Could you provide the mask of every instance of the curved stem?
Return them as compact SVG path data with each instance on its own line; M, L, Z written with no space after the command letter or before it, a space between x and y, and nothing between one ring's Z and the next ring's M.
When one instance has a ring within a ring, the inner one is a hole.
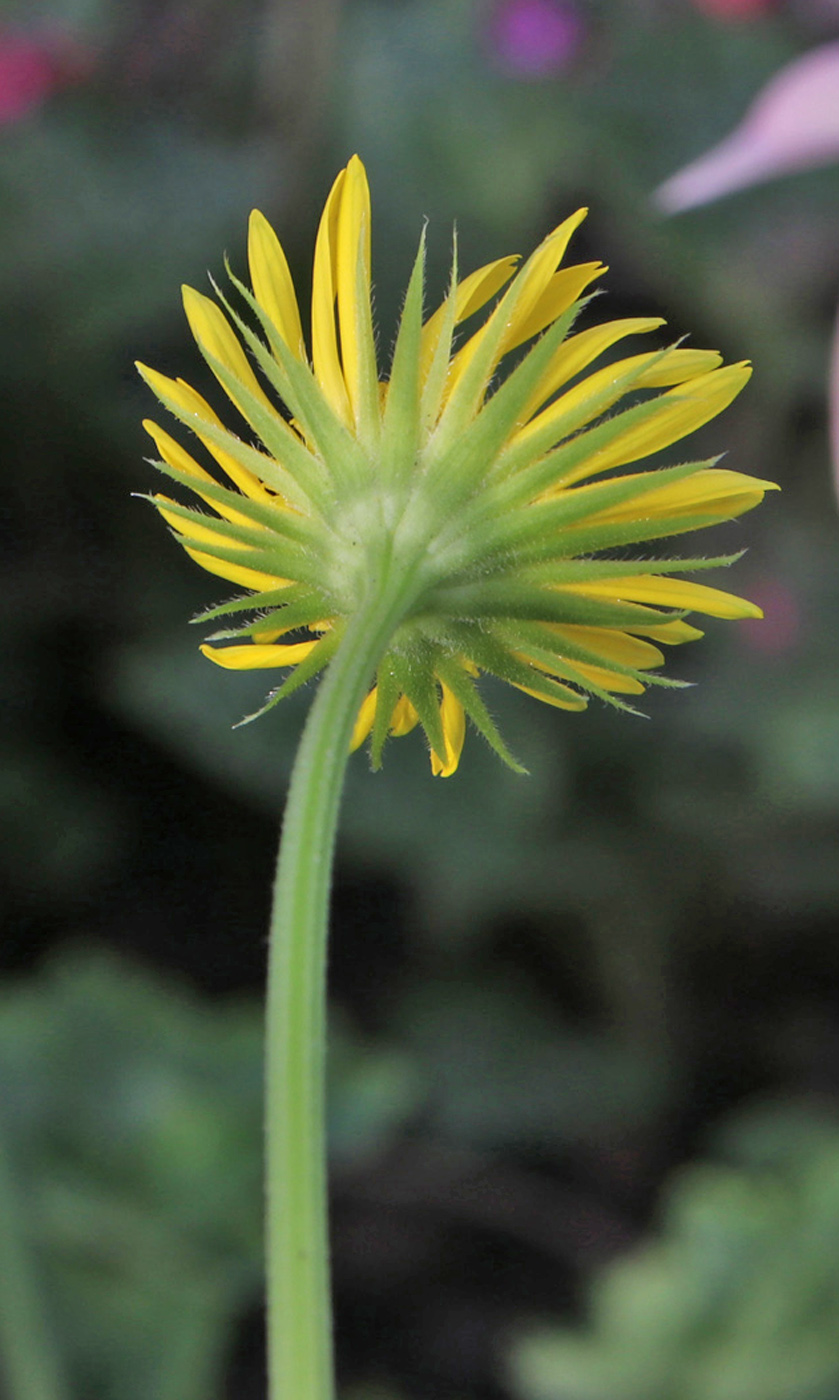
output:
M332 864L340 800L353 725L367 686L414 594L410 577L388 578L385 570L364 606L350 622L313 703L295 761L284 818L271 919L266 1036L267 1255L269 1400L332 1400L334 1391L329 1271L325 1127L326 950Z

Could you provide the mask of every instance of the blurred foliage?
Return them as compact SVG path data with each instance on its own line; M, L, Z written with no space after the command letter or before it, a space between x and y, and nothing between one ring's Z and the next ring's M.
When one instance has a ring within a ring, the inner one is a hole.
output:
M57 957L38 979L6 987L0 999L0 1081L3 1085L2 1134L11 1151L11 1172L25 1191L24 1227L43 1281L59 1352L66 1355L73 1393L90 1400L205 1399L219 1393L237 1319L259 1303L262 1287L261 1074L261 1014L250 1004L213 1007L114 957L75 952ZM340 1023L331 1036L330 1122L335 1162L357 1162L386 1143L416 1102L416 1075L403 1057L383 1046L368 1047Z
M806 1110L779 1109L736 1119L724 1137L729 1164L707 1163L682 1169L670 1186L658 1237L614 1264L593 1283L590 1294L591 1325L588 1332L556 1329L519 1340L513 1355L514 1391L525 1400L750 1400L834 1400L839 1379L839 1125Z
M7 987L0 1000L0 1078L4 1086L2 1132L12 1151L13 1176L26 1188L21 1223L42 1282L49 1317L76 1393L93 1399L155 1395L165 1400L205 1400L219 1391L240 1318L258 1305L261 1288L261 1028L259 1012L246 1003L214 1006L111 956L77 951L56 956L40 976ZM514 1391L525 1400L664 1400L675 1394L697 1400L831 1400L839 1383L837 1244L839 1228L839 1128L827 1111L801 1103L747 1109L716 1131L717 1161L680 1169L669 1188L657 1237L613 1263L591 1286L591 1332L552 1329L517 1341L513 1354ZM403 1044L359 1036L342 1017L332 1025L329 1110L333 1166L339 1183L357 1184L366 1164L385 1159L408 1124L420 1122L439 1141L499 1150L546 1136L600 1131L625 1113L602 1045L594 1048L602 1063L585 1062L583 1047L559 1036L524 999L452 995L435 985L421 989L419 1005L398 1008ZM433 1053L417 1044L417 1029L432 1032ZM361 1388L352 1400L380 1395ZM489 1048L499 1064L483 1065ZM574 1085L588 1102L574 1104Z
M227 1352L232 1317L260 1288L260 1019L246 1008L215 1011L195 1004L133 970L105 959L88 962L66 957L36 983L6 990L0 1005L0 1054L4 1087L3 1132L14 1146L13 1165L26 1190L28 1228L43 1277L60 1350L67 1358L73 1394L108 1397L158 1395L178 1400L210 1395Z
M770 72L811 45L839 35L832 0L781 0L739 24L712 19L689 0L579 0L580 45L561 67L533 80L500 54L494 20L509 0L123 0L2 0L0 34L23 33L44 44L56 81L43 100L0 126L0 367L5 409L1 577L0 877L7 982L0 996L1 1121L48 1304L83 1397L261 1395L258 992L275 827L308 696L297 696L259 725L230 730L262 697L263 681L205 665L184 621L215 598L132 492L150 489L140 418L152 408L132 369L135 356L206 386L179 309L178 283L243 262L247 212L257 204L277 222L304 299L317 211L336 168L357 148L371 171L379 342L385 359L422 219L430 219L430 303L444 288L455 220L463 268L530 246L577 203L591 206L576 249L612 265L598 315L666 314L672 334L756 360L754 385L697 447L784 485L785 495L707 543L713 553L747 546L737 585L766 607L766 622L716 629L672 664L697 689L648 697L649 723L601 711L568 717L498 689L487 697L531 777L515 779L475 740L454 780L435 784L417 736L393 743L381 776L352 760L339 849L332 952L334 1241L340 1363L353 1400L501 1400L505 1339L523 1316L558 1317L580 1369L543 1393L569 1396L605 1362L614 1324L568 1333L575 1302L593 1270L643 1236L658 1190L723 1112L768 1092L799 1102L839 1099L839 860L839 576L824 419L826 360L839 271L839 172L816 171L668 222L651 213L652 188L730 129ZM790 1126L791 1155L765 1147L745 1108L726 1158L678 1177L661 1240L600 1277L635 1298L634 1331L662 1385L709 1400L816 1400L827 1323L806 1341L819 1250L806 1241L834 1219L825 1172L834 1131ZM763 1384L769 1348L744 1350L773 1307L791 1346L772 1383L799 1365L799 1394ZM740 1391L711 1390L712 1357L727 1373ZM676 1280L655 1304L653 1268ZM770 1291L786 1267L787 1298Z

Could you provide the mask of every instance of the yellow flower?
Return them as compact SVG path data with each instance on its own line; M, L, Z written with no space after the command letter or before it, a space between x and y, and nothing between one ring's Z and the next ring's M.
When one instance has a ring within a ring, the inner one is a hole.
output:
M371 736L376 767L386 736L425 728L434 773L448 776L458 767L467 715L505 760L514 764L475 685L482 671L561 709L582 710L592 694L623 708L650 683L678 685L652 673L664 660L661 648L703 635L683 619L689 611L729 619L760 616L751 602L672 574L731 563L733 559L619 558L616 550L726 521L755 506L774 484L700 460L653 470L621 470L681 440L725 409L750 377L748 364L725 366L716 352L669 346L591 366L621 341L657 330L659 318L630 318L576 330L588 290L605 269L598 263L561 265L570 239L586 213L580 209L550 234L518 271L516 257L502 258L460 279L455 264L449 296L423 321L424 243L420 244L401 319L389 381L380 381L371 308L370 201L364 166L355 156L337 178L324 208L315 247L309 361L295 291L281 244L261 213L251 215L248 249L252 292L231 276L260 334L217 292L218 302L185 287L183 304L198 347L244 423L244 438L226 429L207 402L185 382L139 367L161 402L194 435L222 473L214 476L161 427L147 421L164 473L210 506L210 514L158 494L151 498L189 555L210 572L247 591L202 616L252 615L243 626L215 634L202 653L223 668L291 670L261 712L320 671L336 651L346 622L361 606L373 577L409 578L411 603L391 639L354 726L354 748ZM491 305L478 327L456 344L458 327ZM501 362L518 349L507 375L499 380Z

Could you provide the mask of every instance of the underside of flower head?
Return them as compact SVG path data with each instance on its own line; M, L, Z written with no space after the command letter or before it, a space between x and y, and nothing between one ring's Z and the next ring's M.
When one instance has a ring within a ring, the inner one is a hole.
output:
M352 746L369 740L376 767L386 738L423 726L435 774L450 775L458 766L467 715L501 756L515 767L479 692L478 677L487 672L560 709L584 710L591 694L623 708L649 684L678 685L656 674L665 647L703 635L684 619L688 612L730 619L760 616L758 607L726 592L673 575L731 563L733 558L620 558L620 551L732 519L759 503L770 483L699 460L649 470L636 465L705 424L727 406L750 377L745 363L724 367L717 353L673 346L614 357L614 346L660 328L659 318L627 318L578 330L576 323L603 268L599 263L562 264L584 209L562 222L521 266L510 256L460 278L455 264L449 294L424 318L424 242L419 251L407 292L389 378L384 382L377 362L371 306L370 203L365 170L356 156L337 178L324 208L315 249L309 356L294 287L279 240L261 213L252 214L248 247L251 289L231 275L239 309L216 288L217 301L185 287L183 304L198 347L239 416L234 434L189 384L140 367L164 407L193 434L217 470L211 472L162 427L147 421L165 475L194 493L209 511L156 494L154 503L192 559L245 592L202 615L232 622L200 650L223 668L287 671L261 713L326 667L373 579L409 580L409 602L358 714Z

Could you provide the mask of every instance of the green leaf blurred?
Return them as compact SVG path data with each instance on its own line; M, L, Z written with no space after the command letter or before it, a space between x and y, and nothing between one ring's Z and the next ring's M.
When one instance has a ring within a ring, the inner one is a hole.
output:
M605 1270L590 1286L590 1324L586 1329L548 1328L517 1340L511 1361L514 1392L524 1400L661 1400L678 1395L693 1400L833 1400L839 1378L839 1126L814 1111L781 1109L749 1115L732 1124L723 1138L730 1164L710 1162L683 1168L669 1188L656 1237Z
M25 1228L59 1344L68 1361L74 1394L105 1399L155 1396L181 1400L218 1395L238 1320L259 1302L262 1290L262 1014L248 1002L215 1007L123 960L79 950L59 956L39 977L0 990L0 1078L3 1108L0 1123L19 1185ZM421 1091L416 1071L399 1052L365 1044L345 1021L334 1026L330 1057L330 1132L336 1163L356 1163L382 1148L416 1106Z

